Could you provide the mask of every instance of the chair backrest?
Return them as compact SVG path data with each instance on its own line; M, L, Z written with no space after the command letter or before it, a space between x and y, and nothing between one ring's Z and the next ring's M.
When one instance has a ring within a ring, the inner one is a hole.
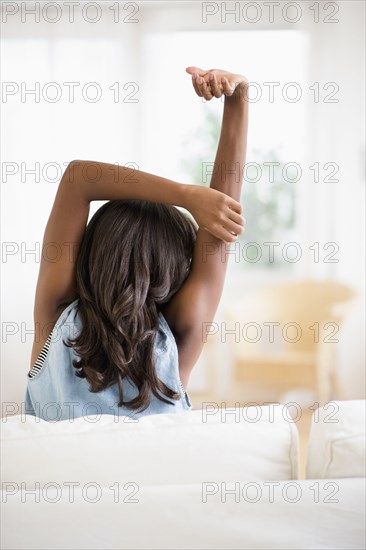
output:
M232 308L224 308L225 314L231 322L238 321L248 325L257 323L268 337L272 329L276 343L271 349L314 352L320 340L334 342L344 313L339 306L347 303L356 297L356 293L348 286L331 280L302 280L277 283L264 286L245 296ZM278 344L277 338L281 339L281 345ZM270 323L278 323L271 328Z

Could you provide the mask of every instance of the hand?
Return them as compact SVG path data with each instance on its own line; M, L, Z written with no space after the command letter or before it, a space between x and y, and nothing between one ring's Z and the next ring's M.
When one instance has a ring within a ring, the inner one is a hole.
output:
M194 66L186 67L186 72L192 75L192 84L198 96L203 97L208 101L214 97L218 98L224 95L227 97L233 97L246 96L246 91L248 84L248 80L242 75L230 73L230 72L218 69L204 70Z
M238 235L244 232L245 221L241 215L242 209L241 204L229 196L215 189L196 185L187 185L187 198L185 206L191 213L195 219L199 227L205 229L219 239L224 241L228 244L235 241Z

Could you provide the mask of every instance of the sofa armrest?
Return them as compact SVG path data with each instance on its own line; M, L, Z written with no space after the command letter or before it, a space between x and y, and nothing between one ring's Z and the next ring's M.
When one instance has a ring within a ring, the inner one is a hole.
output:
M342 478L365 477L365 428L366 400L355 400L351 401L332 401L313 412L308 451L306 474L306 478Z

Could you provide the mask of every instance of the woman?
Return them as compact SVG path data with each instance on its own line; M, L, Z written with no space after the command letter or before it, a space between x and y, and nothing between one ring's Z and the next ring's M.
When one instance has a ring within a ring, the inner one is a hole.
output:
M186 389L190 374L203 348L202 325L213 321L222 293L227 264L227 247L245 229L240 199L246 150L248 117L247 80L243 76L220 70L205 71L195 67L187 67L195 92L207 100L225 96L223 120L210 188L179 183L151 174L106 163L76 160L69 164L60 182L43 240L43 252L35 297L34 318L36 328L25 400L25 412L49 421L71 419L92 414L110 414L137 417L148 414L190 411L191 405ZM95 200L109 201L100 208L87 225L90 203ZM50 244L62 252L56 261L46 259ZM191 212L198 226L180 211L175 206L182 207Z

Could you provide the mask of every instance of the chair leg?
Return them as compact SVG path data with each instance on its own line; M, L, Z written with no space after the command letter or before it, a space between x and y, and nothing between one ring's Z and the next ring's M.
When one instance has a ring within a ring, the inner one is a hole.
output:
M336 376L335 367L335 357L334 348L331 343L321 343L319 345L317 363L317 388L320 404L323 405L327 403L332 399L333 399L340 389Z

